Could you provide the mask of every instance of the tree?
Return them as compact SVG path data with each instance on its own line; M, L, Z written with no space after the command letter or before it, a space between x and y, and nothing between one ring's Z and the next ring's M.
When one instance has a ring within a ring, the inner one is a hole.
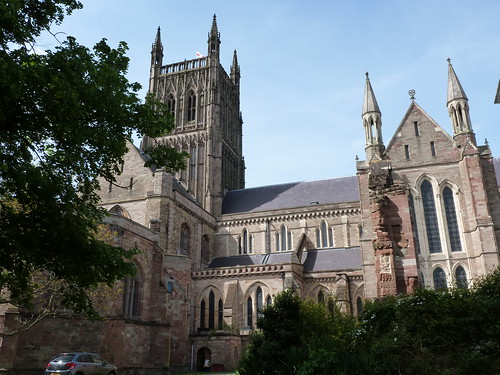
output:
M291 291L287 290L277 295L273 304L265 307L257 323L259 330L252 334L248 350L241 358L238 371L242 375L292 374L307 375L337 374L344 370L344 362L347 354L351 349L352 336L356 324L353 318L342 313L331 296L326 303L318 303L312 300L303 300ZM348 373L370 373L365 371L361 372L352 371Z
M102 283L109 285L135 272L130 260L136 252L109 245L97 237L98 226L106 212L98 206L99 176L113 183L127 149L127 143L135 132L153 137L169 132L173 126L172 117L166 107L149 96L142 102L137 95L141 85L127 81L128 59L126 55L127 45L123 42L113 49L102 39L91 50L69 37L54 50L40 54L35 52L35 40L44 29L49 31L52 24L60 24L65 16L83 6L77 0L14 0L0 3L0 291L0 303L8 302L20 307L32 308L39 285L34 277L41 272L52 280L61 281L60 298L62 305L79 313L96 315L89 293ZM154 149L146 150L152 158L148 163L172 171L185 168L185 155L165 146L157 145Z
M359 352L372 357L375 374L424 374L429 373L452 374L479 374L496 373L500 367L498 355L500 348L500 326L497 319L500 314L500 267L493 272L477 281L471 289L431 290L420 289L411 295L380 299L367 304L361 318L363 337L359 344Z

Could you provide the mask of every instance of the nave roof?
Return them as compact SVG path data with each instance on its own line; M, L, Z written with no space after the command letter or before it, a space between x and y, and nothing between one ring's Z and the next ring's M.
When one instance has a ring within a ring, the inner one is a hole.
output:
M252 188L228 191L223 199L222 214L228 214L264 211L282 209L304 207L315 205L329 204L360 201L357 177L355 176L344 177L313 181L298 182Z

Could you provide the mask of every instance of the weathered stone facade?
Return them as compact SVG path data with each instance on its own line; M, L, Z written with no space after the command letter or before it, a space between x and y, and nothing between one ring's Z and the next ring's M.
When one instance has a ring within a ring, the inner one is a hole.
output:
M366 161L356 161L357 176L244 189L244 165L241 141L242 121L239 106L240 70L235 52L229 76L219 62L219 35L215 16L208 40L208 56L163 66L163 47L159 30L152 48L150 92L166 103L175 116L176 131L157 140L189 153L188 169L173 176L160 169L145 168L146 153L131 143L115 185L102 182L102 206L111 212L108 223L115 234L113 242L126 248L138 247L141 251L134 261L138 267L138 277L119 286L123 291L109 308L106 322L92 322L58 319L47 320L28 333L4 340L0 353L0 366L28 374L29 366L41 368L53 353L64 350L95 350L118 365L121 374L162 374L180 369L201 369L208 359L213 369L234 369L256 323L261 307L273 301L275 295L289 288L304 298L322 299L332 294L344 311L357 315L365 299L412 292L419 284L428 288L469 284L477 277L486 274L499 264L500 216L499 188L489 145L477 146L471 126L467 99L450 63L448 99L453 137L432 120L416 102L412 102L398 129L386 147L382 139L381 113L367 75L362 120L366 140ZM5 321L19 317L14 310L0 315ZM144 138L141 148L145 149L155 140ZM54 341L61 331L68 331L68 335Z

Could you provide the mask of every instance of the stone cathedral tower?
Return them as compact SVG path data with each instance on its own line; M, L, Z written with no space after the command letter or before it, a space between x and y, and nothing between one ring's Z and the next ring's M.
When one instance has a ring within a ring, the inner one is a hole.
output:
M179 172L176 176L189 193L193 195L200 206L214 215L220 215L223 196L226 191L244 188L244 161L242 153L242 119L240 111L240 70L235 49L229 76L220 63L220 34L218 30L216 16L214 15L211 29L208 35L208 49L207 56L201 56L195 59L163 65L163 46L159 27L152 47L149 92L166 104L175 117L175 129L172 133L156 139L144 138L141 148L146 150L151 142L158 141L189 154L188 167L185 171Z

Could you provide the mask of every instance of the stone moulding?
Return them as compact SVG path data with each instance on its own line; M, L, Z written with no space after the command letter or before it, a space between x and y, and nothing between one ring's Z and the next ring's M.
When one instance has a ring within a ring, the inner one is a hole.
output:
M324 218L337 217L346 215L351 216L358 216L361 214L361 210L358 208L352 209L346 209L323 212L305 213L290 214L288 215L270 216L272 217L265 216L258 218L251 218L231 219L222 220L218 223L222 226L231 227L250 225L253 224L262 224L269 220L279 222L291 221L305 219Z
M238 277L248 275L253 275L266 273L267 274L271 273L282 272L286 270L285 265L281 264L275 264L271 265L258 265L246 266L222 268L215 269L209 270L201 270L192 272L192 277L198 279L206 278L223 277Z

